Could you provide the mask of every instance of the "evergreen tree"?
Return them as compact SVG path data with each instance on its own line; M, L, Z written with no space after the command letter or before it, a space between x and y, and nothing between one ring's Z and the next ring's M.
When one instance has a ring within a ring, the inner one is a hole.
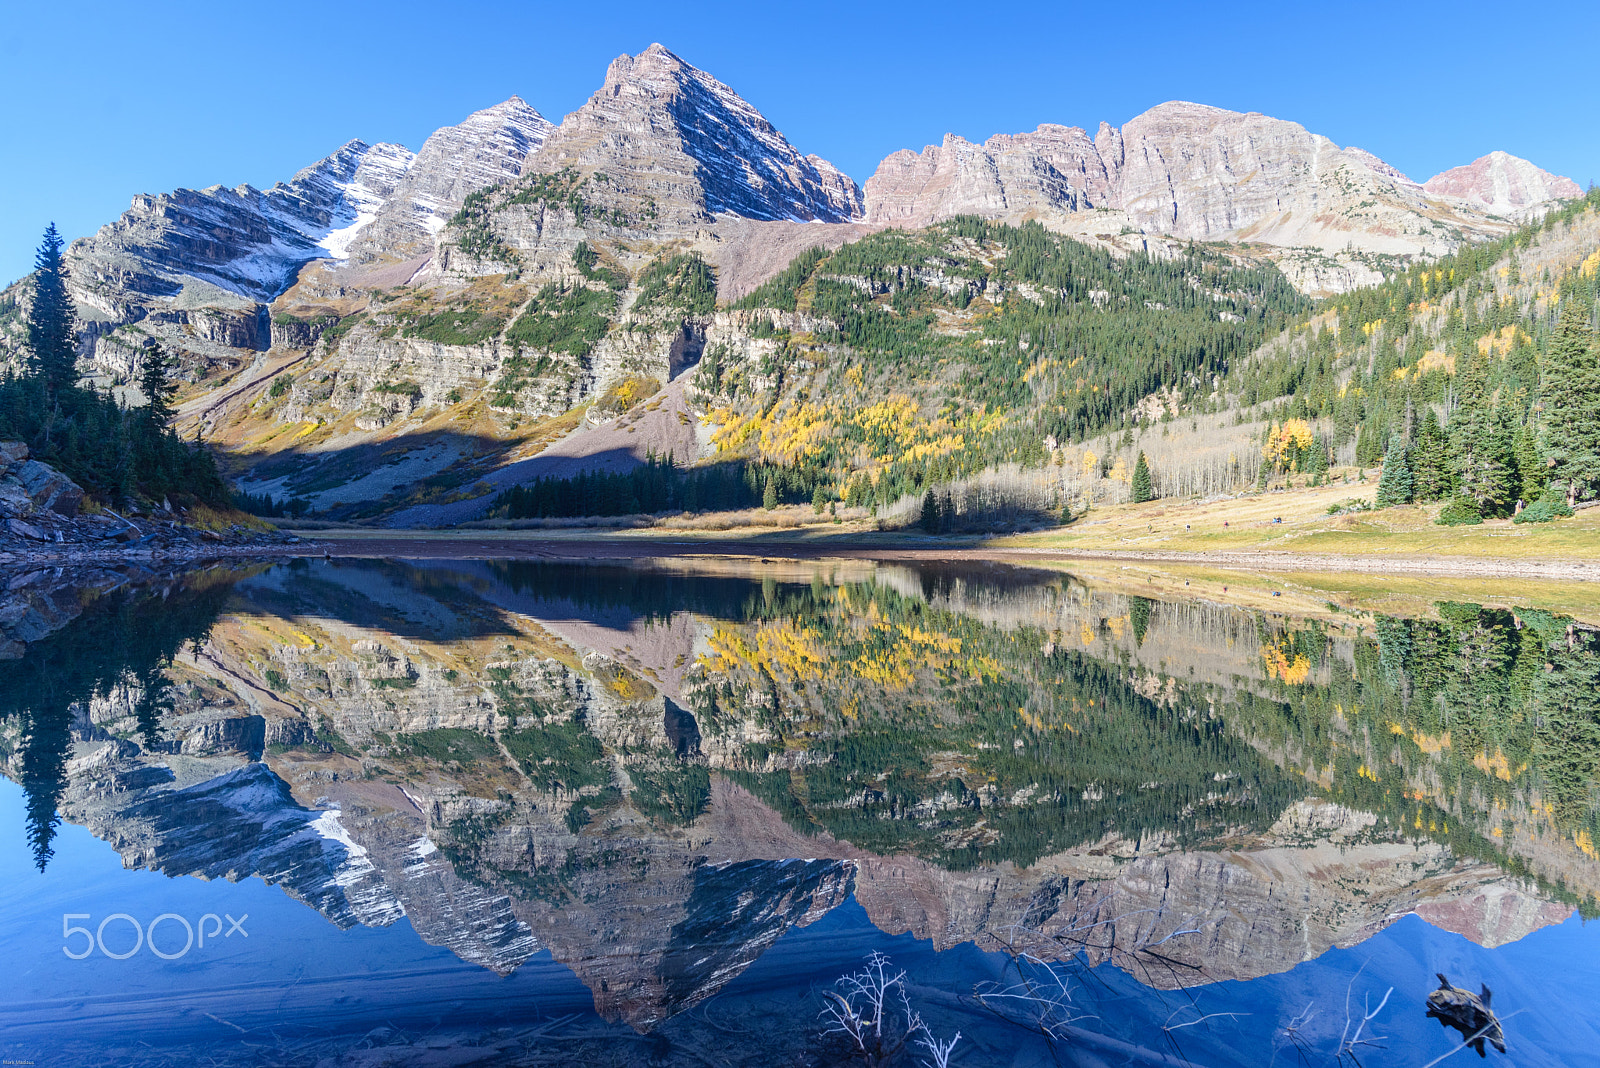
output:
M1153 608L1153 603L1150 599L1139 596L1131 596L1129 600L1129 619L1134 633L1136 644L1142 645L1146 635Z
M77 384L74 307L67 289L61 239L51 225L38 251L33 300L28 313L28 357L25 373L0 379L0 438L25 441L36 458L55 467L89 492L120 506L127 497L139 495L158 500L167 495L226 507L230 497L211 454L198 443L189 448L170 429L172 387L164 358L157 349L145 363L146 390L156 392L155 406L143 412L127 412L107 393Z
M173 413L170 402L177 389L171 378L170 361L164 349L157 344L146 348L139 379L140 389L147 399L145 418L151 429L159 433L165 430L170 423Z
M763 508L770 511L776 509L778 502L778 498L776 484L773 478L769 476L766 482L763 494Z
M48 401L54 402L62 392L76 384L76 320L74 306L66 287L67 271L62 255L64 243L52 222L47 228L36 254L33 298L28 315L29 370L44 386Z
M1554 478L1565 483L1568 505L1590 495L1600 478L1600 367L1587 302L1574 298L1565 304L1544 365L1542 380L1543 423Z
M1144 453L1140 450L1131 482L1132 499L1134 503L1143 503L1154 499L1154 495L1150 470Z
M926 492L922 503L921 518L921 527L927 534L939 534L943 528L942 518L938 498L934 491L930 489Z
M1326 475L1330 467L1330 449L1328 441L1319 430L1314 436L1311 455L1306 469L1319 480Z
M1473 502L1480 516L1493 517L1508 513L1512 502L1515 472L1509 427L1505 426L1501 412L1493 405L1493 392L1488 382L1488 362L1483 356L1473 356L1460 362L1461 403L1449 425L1450 450L1455 479L1460 494Z
M1485 418L1471 420L1459 430L1452 426L1452 438L1457 460L1457 478L1460 493L1476 503L1480 515L1491 517L1507 514L1511 509L1516 481L1515 460L1512 452L1510 432L1491 411Z
M1367 418L1361 425L1356 444L1356 465L1363 468L1371 467L1379 461L1382 455L1383 444L1387 436L1387 432L1380 414Z
M819 482L813 491L812 498L812 504L814 513L820 515L828 503L827 498L827 493L823 485Z
M1532 427L1525 424L1516 428L1513 434L1512 447L1519 483L1518 494L1524 502L1530 504L1540 499L1548 485L1548 467Z
M1413 483L1413 499L1419 501L1434 501L1443 499L1453 493L1453 488L1446 436L1433 408L1429 407L1424 415L1411 451L1411 463Z
M1413 496L1413 474L1408 460L1407 449L1401 434L1397 431L1391 435L1388 448L1383 460L1383 466L1375 501L1377 508L1384 508L1411 502Z

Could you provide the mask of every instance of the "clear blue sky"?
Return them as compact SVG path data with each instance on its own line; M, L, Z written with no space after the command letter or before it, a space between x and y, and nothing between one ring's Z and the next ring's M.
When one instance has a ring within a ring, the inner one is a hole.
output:
M8 4L0 30L0 99L6 102L0 182L0 281L24 275L46 221L74 239L117 217L134 194L223 183L269 186L355 137L419 146L429 132L516 93L556 122L599 87L608 61L658 41L728 83L766 114L802 151L821 154L862 182L889 151L938 142L948 130L976 140L1054 122L1094 129L1102 119L1117 125L1164 99L1184 99L1291 119L1338 142L1372 151L1419 180L1501 148L1586 185L1600 178L1600 3L1204 3L1075 4L1056 2L792 3L454 2L182 3L57 0Z

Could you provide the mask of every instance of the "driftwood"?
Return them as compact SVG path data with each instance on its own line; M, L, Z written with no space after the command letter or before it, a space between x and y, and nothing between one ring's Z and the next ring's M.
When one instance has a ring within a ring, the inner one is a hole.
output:
M1506 1047L1499 1019L1490 1008L1492 992L1485 984L1481 988L1481 994L1474 994L1466 990L1452 986L1444 974L1436 973L1440 981L1439 988L1431 992L1427 999L1427 1015L1440 1021L1442 1026L1456 1028L1463 1036L1463 1041L1474 1048L1482 1058L1486 1055L1484 1041L1491 1043L1498 1052L1505 1053Z

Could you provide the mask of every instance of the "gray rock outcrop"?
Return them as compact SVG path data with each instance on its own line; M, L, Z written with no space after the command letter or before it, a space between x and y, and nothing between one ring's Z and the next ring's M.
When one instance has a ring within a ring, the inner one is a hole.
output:
M371 221L354 236L348 252L355 263L404 257L420 252L431 252L433 239L472 192L517 178L525 160L542 146L555 126L518 96L473 114L459 125L442 128L430 136L409 163L402 178L372 213Z
M663 228L692 227L724 212L752 219L845 222L863 213L862 195L854 181L819 156L802 156L768 120L730 88L656 43L638 56L620 56L609 66L603 86L584 106L566 118L541 151L528 159L523 175L554 174L570 167L585 175L600 172L617 192L654 200Z
M10 520L27 519L46 513L69 518L76 515L84 492L77 484L51 466L29 458L30 450L26 444L19 442L0 442L0 511Z
M1340 147L1294 122L1175 100L1152 108L1118 129L1103 122L1092 141L1083 129L1046 125L1031 133L993 137L979 146L953 135L917 154L902 150L887 158L865 185L868 222L912 228L964 213L1009 220L1070 216L1094 210L1114 213L1082 224L1060 223L1069 230L1116 231L1119 226L1181 239L1245 241L1280 247L1406 255L1438 255L1455 249L1463 238L1502 233L1506 223L1495 217L1530 211L1580 192L1575 184L1501 152L1420 185L1366 150ZM1356 273L1345 279L1325 271L1306 280L1336 285L1368 281Z

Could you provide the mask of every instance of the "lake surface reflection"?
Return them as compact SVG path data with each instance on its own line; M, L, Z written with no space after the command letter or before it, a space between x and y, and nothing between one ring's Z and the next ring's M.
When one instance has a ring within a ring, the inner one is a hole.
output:
M583 565L514 561L303 560L166 575L112 569L14 574L0 604L1 936L11 964L0 984L0 1043L7 1060L54 1064L468 1065L473 1064L1427 1065L1462 1048L1462 1035L1426 1013L1439 976L1491 1002L1517 1065L1588 1063L1599 1046L1600 936L1582 920L1600 911L1600 639L1592 628L1546 613L1442 602L1423 620L1335 611L1307 620L1204 602L1157 601L1026 568L698 558Z

